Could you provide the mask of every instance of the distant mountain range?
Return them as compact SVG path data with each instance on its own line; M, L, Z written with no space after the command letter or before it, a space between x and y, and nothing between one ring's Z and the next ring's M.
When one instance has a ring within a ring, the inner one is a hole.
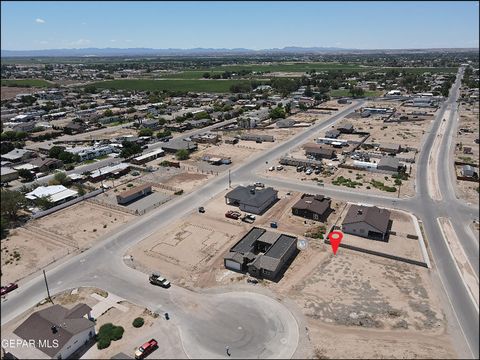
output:
M170 48L166 49L140 48L96 48L62 49L30 50L1 50L1 57L98 57L121 56L197 56L248 55L266 55L271 54L279 55L283 54L287 55L300 54L354 54L383 53L387 54L410 53L441 52L478 51L478 49L471 48L445 49L386 49L370 50L350 49L331 47L286 47L282 48L277 48L257 50L242 48L235 48L231 49L221 48L203 48L181 49Z

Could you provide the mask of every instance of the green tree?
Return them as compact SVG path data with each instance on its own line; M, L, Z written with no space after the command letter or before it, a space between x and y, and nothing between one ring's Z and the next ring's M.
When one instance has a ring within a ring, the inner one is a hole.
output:
M124 158L128 158L132 156L142 152L141 146L134 142L124 141L122 144L122 150L120 154L120 157Z
M127 109L127 113L132 114L130 113L135 113L136 111L134 107L131 107Z
M60 154L64 151L64 148L59 146L53 146L49 151L49 157L57 159L59 159Z
M65 172L57 172L49 183L51 185L60 185L67 186L70 182L71 181L70 179Z
M84 92L86 93L93 94L97 93L97 88L93 85L88 85L84 87Z
M149 128L141 128L138 133L139 138L140 137L145 136L152 136L153 134L153 130Z
M309 97L313 96L313 92L310 86L311 85L308 85L305 90L304 95L308 97Z
M175 155L178 160L185 160L189 159L189 151L185 149L180 149L182 150L178 150Z
M9 223L7 219L3 216L1 216L0 219L0 238L2 239L8 236L9 232Z
M113 115L113 111L110 109L106 109L103 114L103 116L108 117L114 116Z
M46 210L54 206L54 204L52 201L50 196L42 196L34 200L35 205L41 209L44 210Z
M30 171L25 169L21 169L19 170L18 171L18 175L24 179L25 181L30 182L34 180L35 180L35 175Z
M144 319L142 317L138 317L134 319L132 324L135 328L139 328L143 326L144 324Z
M269 115L272 119L285 118L286 116L285 110L283 107L277 106L277 107L270 110Z
M171 136L171 131L169 130L163 130L165 131L160 131L156 134L157 138L163 138L169 136Z
M364 95L364 90L362 88L358 87L351 87L349 90L350 94L354 97L360 97Z
M18 217L18 211L26 206L26 199L22 193L18 191L13 191L5 189L2 189L0 193L1 197L1 206L0 204L1 211L1 215L5 217L10 220L16 220Z

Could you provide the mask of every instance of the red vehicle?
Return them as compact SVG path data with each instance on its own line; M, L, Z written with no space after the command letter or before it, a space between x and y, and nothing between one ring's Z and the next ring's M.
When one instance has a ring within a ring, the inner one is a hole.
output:
M18 284L14 283L10 283L5 286L1 286L1 296L2 296L18 288Z
M158 343L155 339L151 339L151 340L145 343L140 347L139 347L135 353L135 359L143 359L145 358L158 348Z
M236 220L240 218L241 214L240 212L236 211L234 211L230 210L225 213L225 216L228 218L234 219Z

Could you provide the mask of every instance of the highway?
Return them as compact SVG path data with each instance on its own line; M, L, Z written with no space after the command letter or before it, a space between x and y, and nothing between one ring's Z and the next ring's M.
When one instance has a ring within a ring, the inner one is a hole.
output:
M178 300L177 293L187 291L174 286L169 293L146 286L146 276L126 266L121 258L127 249L172 221L186 215L228 187L228 173L220 175L190 194L180 197L118 229L90 249L59 264L53 264L47 270L52 293L79 286L96 286L112 292L132 302L157 310L173 311L187 317L187 310L176 304ZM442 107L426 139L418 160L417 181L417 194L414 198L398 199L385 196L374 196L327 186L321 187L280 180L265 179L265 183L294 190L309 192L316 191L338 199L396 208L412 212L423 221L423 225L434 263L451 304L455 319L448 318L448 322L458 322L472 358L478 358L478 313L454 264L435 219L445 211L451 217L456 233L460 234L465 222L475 217L475 208L463 205L459 201L455 208L460 214L452 216L447 210L451 208L433 201L428 195L427 173L428 169L428 156L446 106L455 103L460 79L460 74L449 98ZM271 149L254 156L249 162L232 168L231 176L234 183L248 183L262 179L256 173L261 167L265 168L279 157L313 136L316 132L337 122L350 112L361 106L363 102L359 102L327 120L320 122ZM43 277L40 273L20 283L19 289L10 294L2 304L2 324L31 307L45 297ZM273 352L267 356L287 356L287 348L296 347L297 330L291 328L288 334L277 334L288 340L285 346L271 344ZM270 326L270 331L286 331L285 327L275 324L264 315L258 318L258 327L249 323L248 328L265 332L265 326ZM215 346L209 346L218 330L213 323L207 330L202 329L207 335L202 353L211 355L216 353ZM229 318L234 323L242 321L240 303L237 310L222 313L224 325ZM289 312L278 306L274 316L281 318L282 324L291 324ZM445 185L448 190L451 179L450 168L441 166L438 171L445 175ZM251 305L253 309L263 301L252 296ZM471 243L473 234L461 241L464 247ZM241 353L245 356L259 356L253 353ZM442 143L442 149L449 144L445 139ZM241 344L232 347L241 351ZM189 296L204 296L190 292ZM478 260L478 242L475 252Z

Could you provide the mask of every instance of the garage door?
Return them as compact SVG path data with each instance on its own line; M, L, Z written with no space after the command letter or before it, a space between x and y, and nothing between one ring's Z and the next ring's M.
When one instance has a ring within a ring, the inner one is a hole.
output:
M225 264L226 268L227 268L232 270L241 271L241 264L238 263L234 261L230 260L226 260Z

